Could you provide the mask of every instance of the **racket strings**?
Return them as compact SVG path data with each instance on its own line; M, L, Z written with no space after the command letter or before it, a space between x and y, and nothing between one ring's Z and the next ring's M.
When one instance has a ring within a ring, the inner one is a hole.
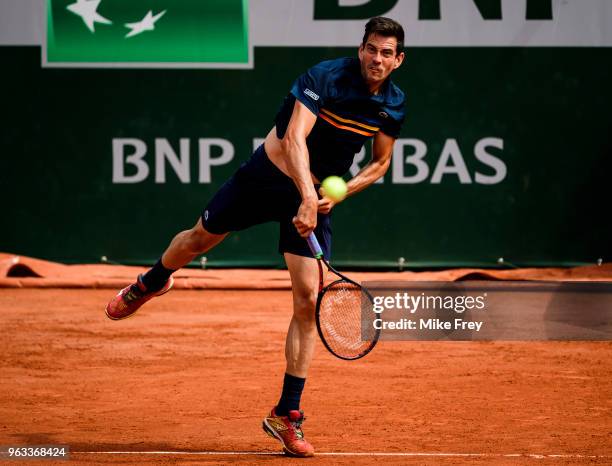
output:
M341 281L328 287L322 298L319 311L320 326L324 338L332 351L339 356L350 358L359 356L371 346L376 332L371 323L373 312L371 303L360 287L349 282Z

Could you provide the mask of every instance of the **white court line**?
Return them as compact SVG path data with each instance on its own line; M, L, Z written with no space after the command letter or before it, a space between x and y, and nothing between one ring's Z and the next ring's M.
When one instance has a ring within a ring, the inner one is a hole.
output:
M534 458L540 459L549 458L560 458L564 459L581 458L595 459L612 458L612 455L559 454L512 453L505 454L501 453L457 453L415 452L317 452L315 456L363 456L386 457L511 457ZM113 455L172 455L217 456L284 456L283 452L249 451L71 451L70 454L90 454Z

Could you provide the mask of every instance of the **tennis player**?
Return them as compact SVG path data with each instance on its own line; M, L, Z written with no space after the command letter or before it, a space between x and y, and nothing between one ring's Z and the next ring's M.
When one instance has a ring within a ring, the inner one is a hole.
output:
M404 33L402 26L390 18L376 17L367 22L357 58L343 58L321 62L309 69L296 80L275 118L275 123L264 142L211 199L193 228L178 233L153 268L138 277L136 282L120 291L106 306L106 315L115 321L131 316L146 302L169 291L173 284L172 273L217 245L231 232L266 222L278 222L280 229L279 252L284 256L292 282L293 312L286 339L286 369L280 400L263 421L264 432L279 440L287 454L299 457L314 456L314 448L304 437L301 427L304 417L300 401L315 344L316 330L314 314L318 287L318 265L304 239L314 230L321 244L325 258L329 261L331 246L330 212L336 203L318 192L320 181L331 175L343 176L348 172L355 155L367 141L373 138L372 158L364 168L348 182L348 196L359 192L383 176L389 167L394 140L398 137L404 117L404 93L390 81L390 74L402 64Z

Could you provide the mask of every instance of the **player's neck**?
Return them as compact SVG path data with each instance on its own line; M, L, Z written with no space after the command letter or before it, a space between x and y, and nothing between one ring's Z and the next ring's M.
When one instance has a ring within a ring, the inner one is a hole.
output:
M380 83L367 83L366 81L366 84L371 95L379 95L383 87L384 83L384 81Z
M387 81L386 79L383 81L376 81L372 82L367 80L364 77L364 81L367 88L371 95L378 95L382 93L384 88Z

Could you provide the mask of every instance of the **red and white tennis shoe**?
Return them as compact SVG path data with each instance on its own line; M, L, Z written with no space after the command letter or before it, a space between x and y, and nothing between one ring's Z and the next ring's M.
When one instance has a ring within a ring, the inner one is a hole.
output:
M147 292L146 288L142 281L142 274L137 277L137 282L121 290L106 306L106 315L113 320L120 320L131 316L144 304L149 300L155 297L162 295L167 292L172 288L174 282L172 276L160 290L153 292Z
M314 456L314 448L309 442L305 440L301 425L305 418L303 412L295 410L290 411L288 416L277 416L273 409L268 417L264 418L263 423L263 429L269 436L280 441L286 454L290 456L299 457L310 457Z

